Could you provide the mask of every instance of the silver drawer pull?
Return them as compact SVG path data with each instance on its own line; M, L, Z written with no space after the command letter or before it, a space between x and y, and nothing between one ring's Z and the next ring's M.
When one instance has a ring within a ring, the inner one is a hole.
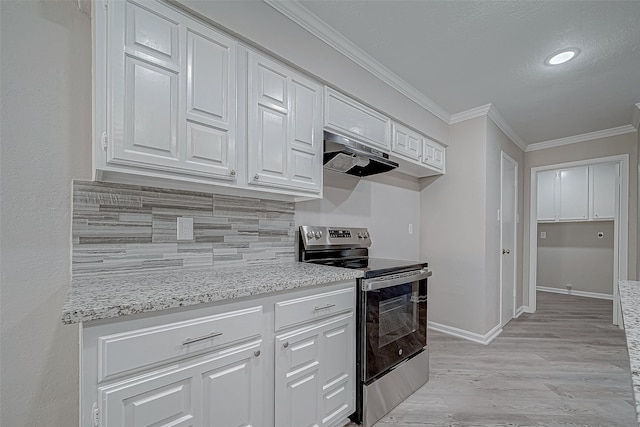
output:
M211 338L217 337L223 335L223 333L221 332L212 332L212 333L198 337L194 338L187 338L183 341L182 345L186 345Z
M319 311L331 308L331 307L335 307L335 304L328 304L328 305L321 307L317 307L317 305L314 309L314 311Z
M284 342L283 345L284 348L288 348L289 347L289 343L288 342Z

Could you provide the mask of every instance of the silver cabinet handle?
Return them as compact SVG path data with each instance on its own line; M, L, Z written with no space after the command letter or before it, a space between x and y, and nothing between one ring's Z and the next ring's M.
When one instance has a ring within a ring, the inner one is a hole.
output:
M262 351L258 350L254 352L254 356L257 357L259 357L261 353L261 352Z
M254 178L255 180L259 180L259 174L255 174Z
M503 249L502 252L502 254L510 254L510 250L508 249Z
M223 335L223 333L221 332L212 332L212 333L198 337L194 338L187 337L183 342L182 345L186 345L200 341L216 337Z
M288 348L289 344L288 342L284 342L283 345L284 348Z
M317 307L317 305L314 309L314 311L319 311L331 308L331 307L335 307L335 304L328 304L328 305L321 307Z
M231 171L230 169L230 174L231 176L235 176L236 174L236 172L233 168Z

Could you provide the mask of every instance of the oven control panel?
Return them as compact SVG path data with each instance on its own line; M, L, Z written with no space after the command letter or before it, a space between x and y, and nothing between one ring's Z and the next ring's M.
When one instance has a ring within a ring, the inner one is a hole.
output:
M356 248L365 248L371 246L371 241L369 233L366 228L334 227L318 226L300 226L300 236L305 248L319 248L344 247L346 246Z

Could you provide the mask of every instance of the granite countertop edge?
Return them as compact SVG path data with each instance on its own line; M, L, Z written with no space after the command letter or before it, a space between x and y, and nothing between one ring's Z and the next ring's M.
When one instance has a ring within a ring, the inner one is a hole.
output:
M619 283L619 289L623 318L624 327L627 344L631 374L632 384L638 425L640 426L640 281L621 280Z
M163 271L88 275L73 278L62 311L61 319L63 324L73 324L98 320L111 319L129 315L152 312L181 307L192 307L197 305L289 290L322 285L347 280L352 280L363 276L362 271L307 263L291 262L275 264L217 268L211 267L190 268Z

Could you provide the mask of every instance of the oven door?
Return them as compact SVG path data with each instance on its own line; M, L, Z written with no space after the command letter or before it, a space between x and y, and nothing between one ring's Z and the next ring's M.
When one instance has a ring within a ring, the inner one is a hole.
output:
M362 330L361 354L365 356L362 365L365 385L407 358L419 352L426 346L427 340L426 326L427 322L427 277L431 276L431 272L426 270L397 274L362 280L363 300L361 318L367 320L361 324Z

